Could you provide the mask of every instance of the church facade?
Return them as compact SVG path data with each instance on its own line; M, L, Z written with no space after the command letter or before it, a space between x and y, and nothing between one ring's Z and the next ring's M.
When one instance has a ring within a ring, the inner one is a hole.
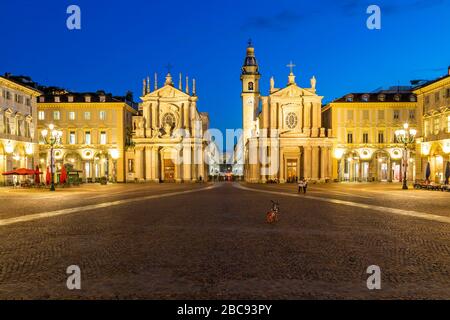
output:
M209 114L197 111L197 102L198 98L196 94L195 79L192 83L192 93L189 89L188 78L186 78L185 90L183 92L181 74L179 81L178 88L174 85L172 77L169 71L162 87L158 89L156 73L154 84L154 90L151 91L150 78L144 79L143 84L143 91L139 108L140 115L133 117L132 132L132 145L127 152L127 166L126 171L127 181L140 182L192 182L208 180L208 167L204 160L204 155L207 145L203 136L209 125Z
M261 77L253 46L249 43L241 75L242 89L241 93L243 113L243 131L241 143L244 151L244 177L246 181L254 183L271 181L288 182L294 182L301 178L311 181L324 182L329 180L332 175L332 153L333 141L330 129L326 130L322 125L321 113L322 97L316 93L316 81L314 77L310 80L311 88L303 88L298 86L292 69L294 65L287 65L291 68L287 84L284 88L276 88L274 78L270 78L270 93L266 96L261 96L259 83Z

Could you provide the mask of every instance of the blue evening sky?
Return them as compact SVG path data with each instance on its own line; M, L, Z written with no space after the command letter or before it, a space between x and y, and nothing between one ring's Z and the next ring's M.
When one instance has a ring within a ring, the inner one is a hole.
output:
M431 79L445 74L450 63L450 0L357 1L353 0L331 1L295 1L279 0L249 1L147 0L109 1L103 0L2 1L0 25L2 43L0 53L0 73L27 74L40 84L61 86L75 91L92 91L103 89L116 95L123 95L128 90L134 91L136 101L141 93L142 78L158 71L161 85L168 63L173 65L172 73L177 80L179 72L197 78L198 110L210 112L211 126L221 129L241 127L240 74L248 38L252 37L262 76L262 95L267 94L270 75L275 77L276 86L285 86L289 69L285 66L291 59L296 65L297 84L309 87L309 78L316 75L318 93L324 96L326 102L350 92L372 91L377 88L400 84L408 84L410 79ZM367 30L366 25L366 7L371 4L380 5L382 13L382 30ZM66 8L71 4L79 5L82 13L81 30L71 31L66 28Z

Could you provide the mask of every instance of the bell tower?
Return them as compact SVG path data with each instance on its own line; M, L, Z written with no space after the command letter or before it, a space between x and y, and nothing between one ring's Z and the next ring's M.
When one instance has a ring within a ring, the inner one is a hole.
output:
M249 40L245 58L240 79L241 79L242 87L241 93L243 112L243 141L244 147L251 134L251 132L254 127L254 122L256 119L256 114L259 104L260 94L259 81L261 77L255 55L255 52L251 40Z

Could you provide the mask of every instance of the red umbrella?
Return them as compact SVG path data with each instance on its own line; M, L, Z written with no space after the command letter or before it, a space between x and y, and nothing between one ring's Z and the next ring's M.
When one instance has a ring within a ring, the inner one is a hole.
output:
M34 175L35 173L36 172L32 169L22 168L17 168L19 169L14 169L14 170L2 173L2 175Z
M36 166L35 175L35 179L34 177L35 184L38 184L39 186L40 182L40 175L41 173L39 169L39 166Z
M64 165L63 165L61 169L60 179L60 183L63 184L67 181L67 172Z
M46 184L49 185L51 181L51 175L49 167L47 167L46 176Z

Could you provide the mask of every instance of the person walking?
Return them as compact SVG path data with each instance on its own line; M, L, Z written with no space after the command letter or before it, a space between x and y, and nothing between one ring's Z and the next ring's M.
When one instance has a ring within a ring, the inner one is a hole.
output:
M303 193L306 194L307 188L308 183L306 179L303 179Z
M298 193L300 193L302 189L303 192L304 187L303 180L303 179L299 179L298 182Z

